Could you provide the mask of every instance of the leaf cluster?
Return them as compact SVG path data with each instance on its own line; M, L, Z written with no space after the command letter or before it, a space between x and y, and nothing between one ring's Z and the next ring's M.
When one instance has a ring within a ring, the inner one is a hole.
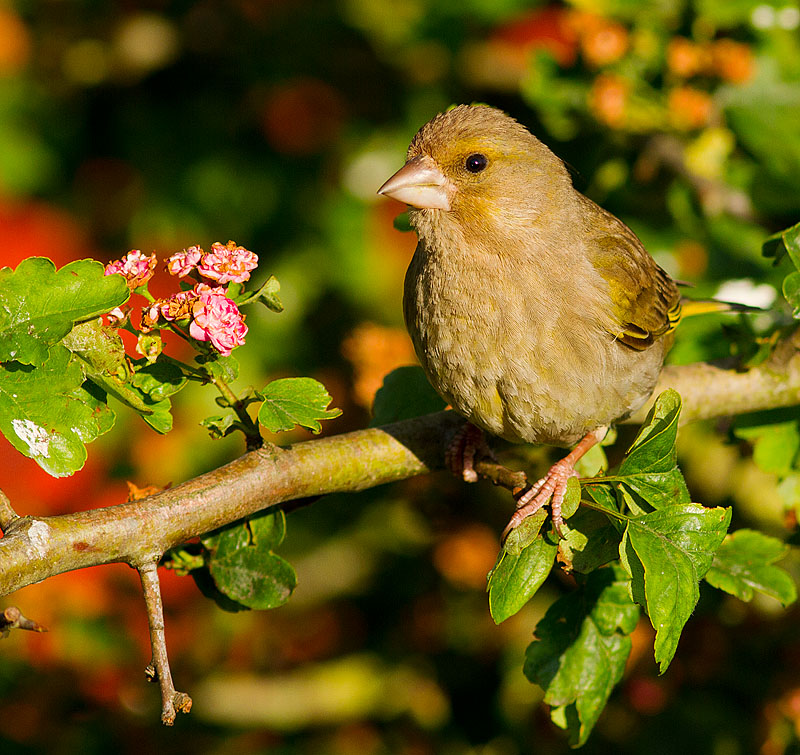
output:
M655 631L654 656L662 674L673 660L682 631L699 600L701 580L748 602L756 591L774 597L786 606L796 599L795 585L786 571L774 564L787 553L787 545L762 533L745 529L729 535L730 508L707 508L692 501L677 462L676 441L682 400L673 389L659 395L644 424L616 470L597 476L570 480L562 509L565 520L564 539L560 540L541 509L510 533L487 580L489 610L497 624L516 614L534 596L555 567L574 575L576 588L557 600L535 628L535 638L527 650L524 670L528 679L543 687L553 722L567 730L572 746L584 744L619 679L631 650L630 635L644 613ZM430 398L420 368L404 368L388 375L376 398L376 412L382 420L396 415L392 407L402 405L407 412L430 407Z

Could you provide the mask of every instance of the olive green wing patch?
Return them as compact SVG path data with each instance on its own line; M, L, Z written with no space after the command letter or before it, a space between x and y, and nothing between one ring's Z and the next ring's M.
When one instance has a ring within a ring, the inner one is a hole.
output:
M639 240L630 232L594 237L590 243L592 261L595 267L608 284L613 307L614 318L619 327L613 334L617 340L634 349L643 350L676 328L681 316L681 303L677 285L657 264L646 251Z

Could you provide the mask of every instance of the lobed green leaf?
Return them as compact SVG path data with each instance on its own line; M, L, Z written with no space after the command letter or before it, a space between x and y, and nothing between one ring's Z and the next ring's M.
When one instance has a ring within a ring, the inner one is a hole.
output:
M216 588L226 597L226 601L218 601L222 607L231 610L239 610L243 607L261 610L277 607L285 603L295 588L297 582L295 570L287 561L272 551L284 540L286 528L284 512L280 511L256 516L243 523L224 528L201 539L208 552L207 566ZM233 601L234 606L226 606L227 601Z
M50 349L69 333L75 322L86 320L107 312L124 303L130 295L124 279L121 275L105 276L103 263L93 260L81 260L70 263L57 271L52 261L41 256L24 259L13 271L8 267L0 269L0 361L15 361L25 364L41 365L47 360Z
M84 377L80 366L64 346L57 344L50 348L50 358L39 367L12 362L0 364L0 430L18 451L34 460L51 475L58 477L67 476L82 468L87 456L85 445L110 429L114 422L114 413L106 406L104 394L89 383L83 385Z
M541 528L547 514L546 510L540 509L510 533L499 555L495 566L488 576L489 607L492 618L498 624L515 614L524 606L537 591L551 571L557 550L557 546L541 535Z
M782 285L782 293L792 309L792 316L796 319L800 319L800 272L795 271L786 276Z
M710 509L694 504L684 504L658 510L629 520L619 550L621 562L631 580L629 588L632 599L644 607L656 632L655 657L662 674L673 658L683 627L694 609L699 597L698 582L710 568L715 553L722 542L730 522L731 510L719 508Z
M258 413L259 422L272 432L281 432L290 430L299 425L317 433L321 431L320 420L328 420L340 416L342 412L339 408L328 409L331 397L323 385L312 378L286 378L273 381L257 393L264 401Z
M681 396L671 388L659 395L637 437L620 465L616 474L628 495L632 496L634 500L629 502L634 513L690 502L691 498L682 475L677 466L676 438L681 407Z
M763 242L762 249L763 256L775 258L774 259L776 265L787 253L795 267L800 271L800 223L797 224L772 235Z
M796 587L790 575L784 570L773 564L788 553L789 547L779 540L754 530L742 529L726 537L716 554L712 564L705 577L708 583L744 601L751 601L755 590L776 599L785 607L794 602L797 596Z
M574 747L584 744L604 707L614 687L621 679L631 648L630 634L636 626L640 610L630 599L622 571L618 568L602 568L590 574L582 588L557 600L536 627L534 640L527 649L524 672L529 680L540 685L545 692L544 701L552 706L551 719L559 726L569 731L570 745Z
M736 426L733 432L736 437L749 441L753 446L753 458L755 462L763 471L784 476L790 473L794 467L794 463L800 449L800 431L797 420L787 420L789 421L751 426Z
M558 558L564 570L587 574L618 558L621 536L616 526L602 513L592 509L582 508L569 520L565 538L558 542Z
M397 368L385 376L382 385L376 393L373 406L373 418L370 426L378 426L443 410L446 406L446 402L433 389L421 367L416 364Z

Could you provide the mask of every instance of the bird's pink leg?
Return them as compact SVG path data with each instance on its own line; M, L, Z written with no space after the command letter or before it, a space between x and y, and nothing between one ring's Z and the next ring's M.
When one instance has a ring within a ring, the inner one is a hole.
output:
M461 478L466 482L477 482L478 476L474 468L474 464L477 451L483 447L487 452L483 431L469 422L460 428L446 450L445 455L445 463L455 476Z
M503 539L524 520L535 513L551 499L550 508L554 528L559 537L563 538L561 527L563 523L561 508L567 488L569 478L577 475L574 466L590 449L605 437L608 427L601 427L587 434L564 458L552 465L546 476L536 482L517 499L517 509L501 535Z

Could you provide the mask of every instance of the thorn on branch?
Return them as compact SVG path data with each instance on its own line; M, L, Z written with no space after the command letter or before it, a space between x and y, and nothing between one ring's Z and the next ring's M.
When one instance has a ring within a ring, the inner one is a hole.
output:
M21 518L13 509L8 498L2 490L0 490L0 529L5 533L14 522Z
M0 637L4 638L8 636L11 630L16 628L36 632L48 632L46 627L33 620L26 618L16 606L9 606L0 613Z
M162 723L169 726L173 725L177 712L188 713L193 705L190 695L175 690L169 665L165 638L163 608L156 562L137 567L142 584L149 624L152 653L152 659L144 671L148 682L159 682L162 699Z

